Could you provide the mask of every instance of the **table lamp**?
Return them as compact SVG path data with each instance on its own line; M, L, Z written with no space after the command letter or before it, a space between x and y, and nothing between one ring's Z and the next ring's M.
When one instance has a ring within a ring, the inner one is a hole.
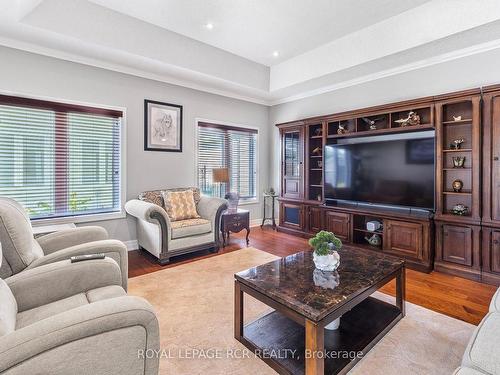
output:
M213 168L212 171L212 180L214 184L218 184L219 186L218 196L222 198L222 184L227 183L225 184L229 183L229 173L228 168Z
M223 198L222 197L222 189L221 184L230 182L229 177L229 172L228 168L214 168L212 171L212 179L214 183L220 183L219 193L219 197ZM229 204L229 210L236 210L238 206L239 200L239 194L235 192L228 192L224 198L228 200Z

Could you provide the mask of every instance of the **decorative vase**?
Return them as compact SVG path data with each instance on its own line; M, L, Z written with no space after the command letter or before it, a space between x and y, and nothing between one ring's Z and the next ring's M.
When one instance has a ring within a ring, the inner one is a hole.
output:
M337 251L332 251L326 255L317 255L315 251L313 254L313 259L315 266L318 270L325 271L335 271L339 267L340 263L340 256Z
M235 211L238 209L239 199L239 194L235 192L230 192L225 195L225 199L228 200L228 209L231 211Z

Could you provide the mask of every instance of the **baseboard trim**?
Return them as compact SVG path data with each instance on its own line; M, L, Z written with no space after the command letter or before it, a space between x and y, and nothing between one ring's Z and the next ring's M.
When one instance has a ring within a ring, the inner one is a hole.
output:
M137 250L139 249L138 241L136 240L131 240L127 241L122 241L126 246L128 251ZM262 219L255 219L250 221L250 227L254 227L259 226L261 225Z
M128 251L137 250L139 248L138 241L136 240L131 240L129 241L123 241L123 242L126 246Z
M254 219L250 221L250 227L253 227L260 226L262 222L262 219Z

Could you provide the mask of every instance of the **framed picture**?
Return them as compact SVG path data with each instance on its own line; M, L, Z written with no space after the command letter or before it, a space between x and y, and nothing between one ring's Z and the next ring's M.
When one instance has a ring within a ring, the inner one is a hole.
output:
M177 105L149 100L144 100L144 151L182 152L182 126L183 110L181 105Z

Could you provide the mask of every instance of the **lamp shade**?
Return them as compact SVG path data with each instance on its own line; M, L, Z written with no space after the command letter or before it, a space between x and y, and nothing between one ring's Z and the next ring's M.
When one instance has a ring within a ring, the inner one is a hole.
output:
M212 169L212 179L214 183L225 183L229 182L229 175L228 168L216 168Z

